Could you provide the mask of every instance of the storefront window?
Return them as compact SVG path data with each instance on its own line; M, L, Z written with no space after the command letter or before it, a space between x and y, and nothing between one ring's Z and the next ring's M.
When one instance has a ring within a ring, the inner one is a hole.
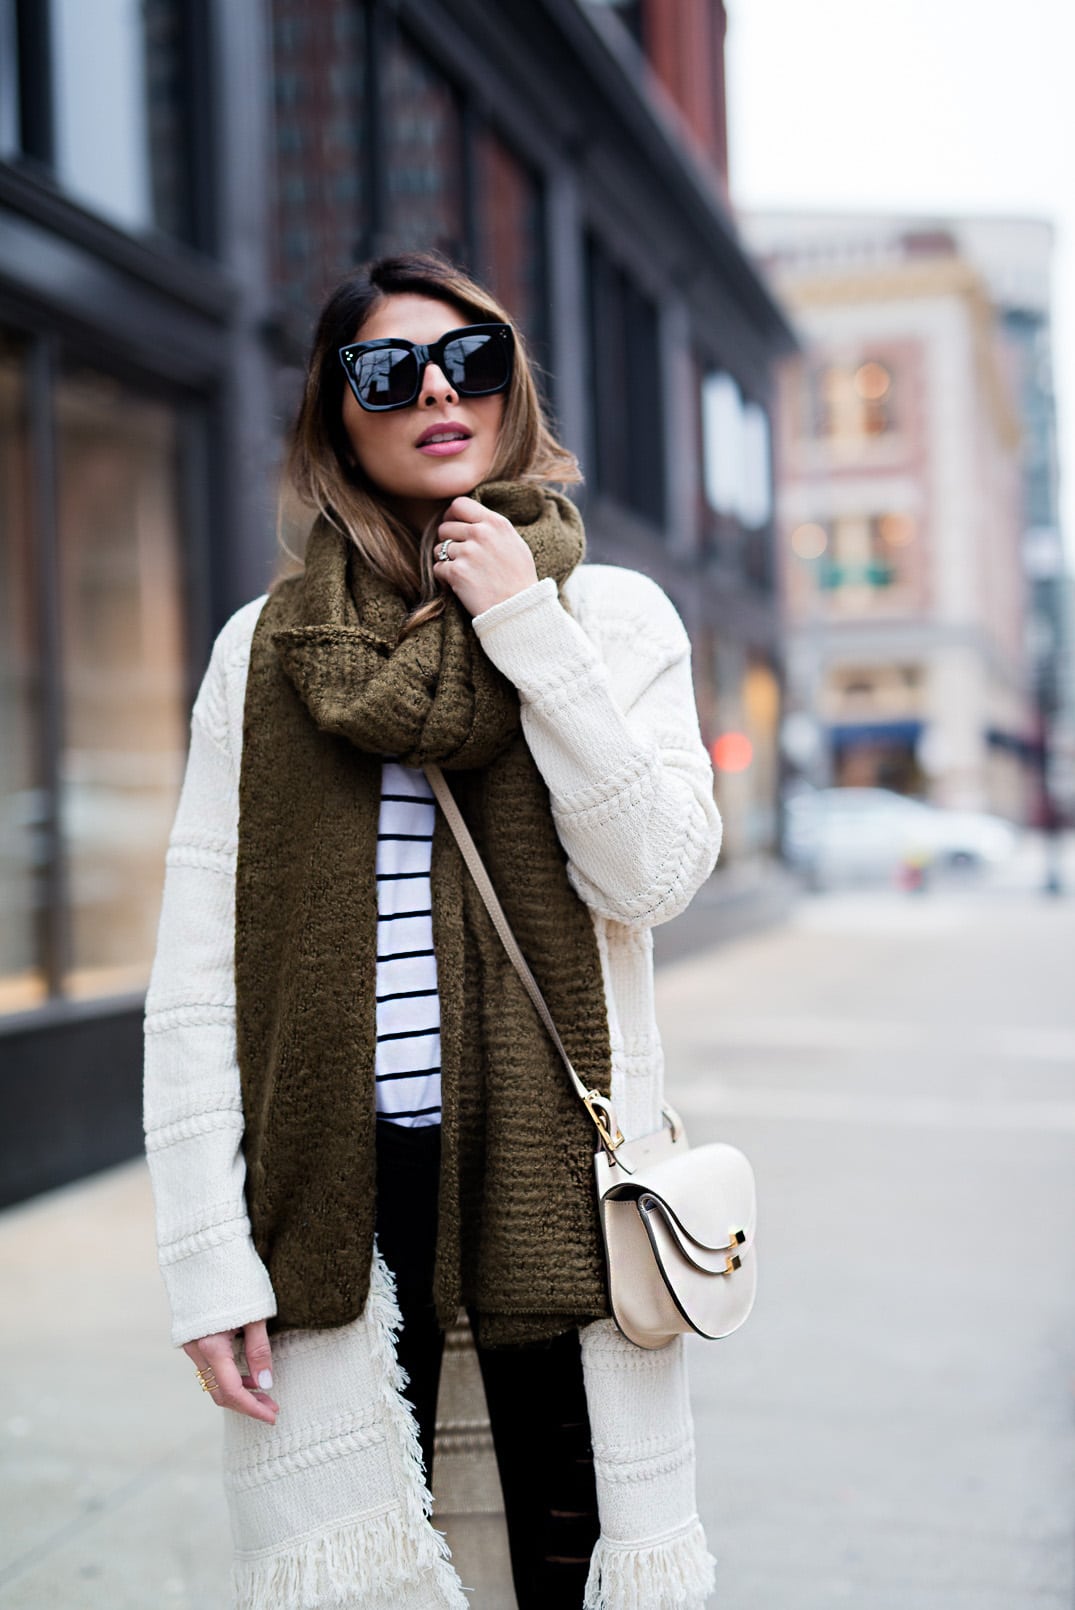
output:
M38 1004L46 992L40 925L43 901L41 829L45 807L39 766L40 698L39 665L30 529L27 407L23 350L0 332L0 912L0 1011L19 1010Z
M56 398L59 474L58 510L63 696L60 820L65 844L70 913L66 994L81 996L120 992L144 986L155 940L167 837L175 809L186 738L176 419L172 409L139 396L104 375L81 369L62 376Z

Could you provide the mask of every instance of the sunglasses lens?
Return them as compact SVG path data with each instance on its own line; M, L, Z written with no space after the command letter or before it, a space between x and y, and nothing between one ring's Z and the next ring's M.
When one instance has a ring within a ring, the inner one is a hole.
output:
M418 367L414 353L405 348L385 347L359 353L350 369L361 401L367 406L375 409L403 405L412 400L418 391Z
M504 339L488 333L457 337L447 344L444 354L446 377L464 395L477 395L497 391L505 385L509 375L510 354L508 344Z

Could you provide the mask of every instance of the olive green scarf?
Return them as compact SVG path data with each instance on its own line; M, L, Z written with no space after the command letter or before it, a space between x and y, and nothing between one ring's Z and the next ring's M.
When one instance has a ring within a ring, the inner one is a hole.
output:
M262 609L252 643L244 713L236 906L237 1040L244 1105L248 1203L256 1246L268 1268L279 1305L275 1328L337 1326L356 1318L367 1300L375 1214L376 850L382 758L442 765L581 1078L608 1092L611 1060L600 960L589 912L569 883L546 788L522 735L517 691L485 655L465 610L449 593L445 613L398 641L406 605L331 525L321 520L311 533L304 574L281 583ZM482 1341L492 1345L540 1339L608 1312L592 1175L593 1129L501 945L439 811L432 846L433 931L440 998L443 1131L435 1291L439 1320L448 1325L464 1303L476 1311ZM532 550L538 574L563 582L583 555L580 515L567 497L520 483L483 484L473 495L511 520Z

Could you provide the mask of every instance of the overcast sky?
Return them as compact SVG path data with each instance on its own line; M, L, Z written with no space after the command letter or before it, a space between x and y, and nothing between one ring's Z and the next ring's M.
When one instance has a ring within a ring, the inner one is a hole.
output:
M1055 349L1060 428L1062 518L1070 563L1075 547L1075 0L812 0L728 0L727 58L732 198L740 208L854 208L1029 216L1051 219L1058 230L1054 280Z

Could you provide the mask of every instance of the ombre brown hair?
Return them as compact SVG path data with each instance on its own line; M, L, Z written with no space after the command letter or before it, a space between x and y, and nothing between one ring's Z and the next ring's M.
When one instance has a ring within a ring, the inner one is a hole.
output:
M397 589L410 606L404 632L442 613L446 602L443 589L433 572L433 548L441 513L432 518L417 541L401 520L389 509L354 457L343 421L345 377L337 349L355 340L363 325L385 298L402 293L422 295L457 307L463 323L504 322L512 325L516 342L513 377L507 390L495 458L485 479L563 486L582 481L576 457L556 440L543 412L523 337L501 303L440 253L421 251L381 257L345 276L329 294L319 318L308 365L303 398L292 430L284 468L282 498L292 493L305 508L328 520L352 541L370 568Z

